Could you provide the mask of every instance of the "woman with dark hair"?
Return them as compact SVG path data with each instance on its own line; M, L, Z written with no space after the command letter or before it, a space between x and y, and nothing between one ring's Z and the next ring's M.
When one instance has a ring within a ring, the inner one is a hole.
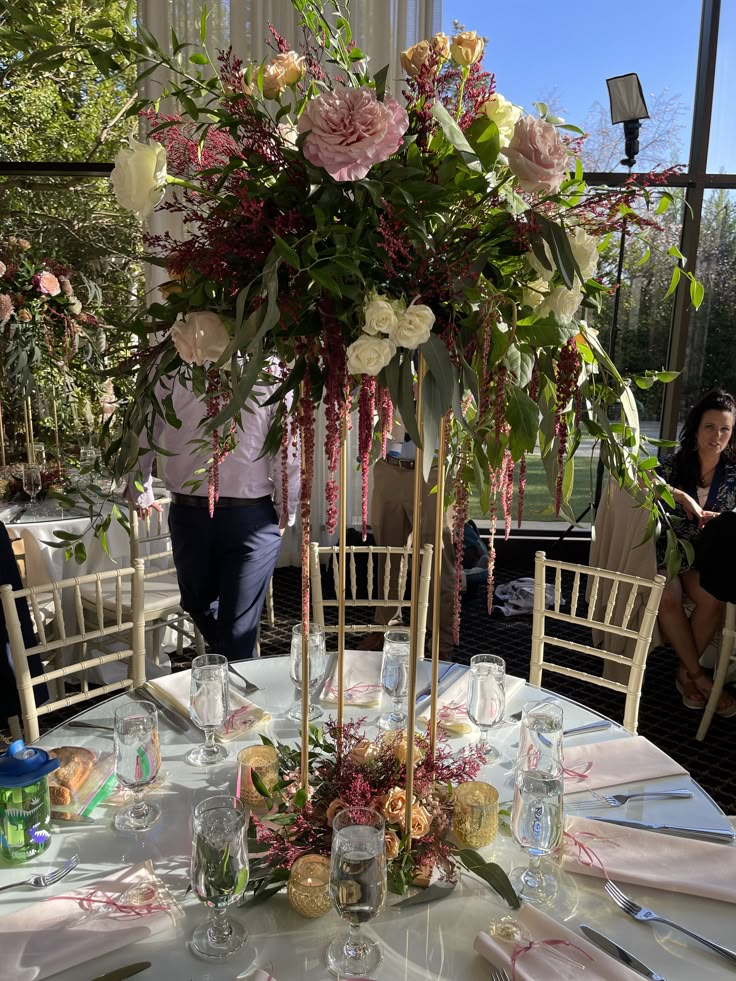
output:
M736 509L736 400L726 391L715 389L705 395L689 412L680 439L680 448L674 455L662 460L658 472L668 486L676 505L674 515L677 537L696 546L703 527L721 513ZM676 686L686 707L703 711L713 682L701 669L700 658L712 639L722 620L724 604L701 586L697 557L694 564L666 584L659 610L659 625L666 639L674 649L678 659ZM719 701L717 713L726 717L736 715L736 701L725 692ZM661 535L657 543L657 566L664 573L666 536ZM689 619L682 606L686 596L696 605Z

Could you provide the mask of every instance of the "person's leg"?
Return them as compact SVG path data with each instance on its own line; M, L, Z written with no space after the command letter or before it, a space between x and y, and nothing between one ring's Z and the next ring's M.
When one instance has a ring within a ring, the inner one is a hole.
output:
M216 556L216 575L219 591L217 621L217 652L232 660L249 658L253 656L262 612L270 579L273 574L281 545L277 514L271 502L252 506L219 510L214 514L217 525Z
M700 584L700 574L698 570L691 569L681 575L685 592L696 607L689 617L690 627L699 659L707 648L723 621L724 603L702 588ZM724 691L720 696L716 712L725 713L734 708L734 699ZM699 690L707 697L712 687L712 679L702 671L696 679Z
M371 528L376 545L402 547L406 545L411 531L411 512L413 508L413 487L414 471L394 467L380 459L373 467L373 485L371 503ZM375 623L388 624L396 615L399 608L377 607L374 614ZM389 597L397 596L399 565L395 560L392 564ZM377 583L381 590L384 574L384 561L379 561Z
M181 606L189 615L209 646L216 650L216 621L211 608L212 604L217 598L217 579L213 562L214 521L206 508L188 508L171 503L169 511L169 527L171 535L173 556L181 597Z
M450 657L454 647L454 606L455 572L454 551L451 532L447 525L446 517L443 513L442 534L442 562L440 580L440 621L439 625L440 653ZM429 493L437 480L437 472L433 469L430 474L429 484L424 484L422 502L422 530L421 545L432 544L436 548L435 536L437 507L437 493ZM430 591L430 601L428 613L428 628L431 632L433 610L433 600L434 590L431 584Z

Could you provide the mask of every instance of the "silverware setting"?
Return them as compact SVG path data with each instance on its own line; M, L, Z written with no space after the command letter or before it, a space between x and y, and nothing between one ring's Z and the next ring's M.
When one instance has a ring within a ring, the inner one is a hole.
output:
M652 831L665 834L721 843L732 843L736 837L736 832L731 828L726 829L718 828L699 828L643 821L598 815L591 816L591 820L626 827Z
M611 880L606 880L604 887L609 896L627 915L640 922L659 922L667 925L685 934L736 965L736 952L724 947L705 937L679 924L657 914L651 909L638 905L632 900Z
M114 726L110 724L98 723L81 720L72 720L64 724L70 728L87 728L112 732L114 731Z
M510 976L504 969L491 967L491 972L489 976L489 981L510 981Z
M580 923L580 929L584 936L606 954L638 972L651 981L668 981L663 976L653 971L633 954L603 934L586 924Z
M151 687L147 682L129 691L133 697L135 697L153 702L156 706L159 712L169 724L182 733L189 734L190 731L188 723L176 712L167 706Z
M117 968L96 977L91 981L122 981L139 973L151 967L151 961L143 961Z
M240 683L242 683L244 687L246 696L261 690L260 688L250 681L235 668L232 664L228 664L228 671L238 679Z
M0 891L16 888L23 886L30 886L33 888L44 888L52 885L61 880L77 866L79 862L79 855L74 855L64 863L64 865L47 874L35 874L24 880L19 881L6 885L0 886Z
M601 804L614 808L622 806L631 800L646 799L654 800L671 799L689 799L694 796L692 792L686 789L676 789L668 792L642 792L626 794L600 794L594 791L588 791L596 800L567 801L566 806L577 809L591 809L599 808Z

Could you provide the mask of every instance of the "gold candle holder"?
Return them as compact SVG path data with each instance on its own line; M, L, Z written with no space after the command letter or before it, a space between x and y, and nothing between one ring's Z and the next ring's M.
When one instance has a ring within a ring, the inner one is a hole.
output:
M297 859L291 867L287 890L288 900L293 909L307 918L317 918L328 912L333 907L329 890L330 870L330 860L322 855L308 854Z
M454 808L453 829L455 834L462 843L472 847L481 847L489 844L496 838L498 827L498 791L490 784L481 781L462 783L456 787L454 793Z
M247 746L239 752L237 758L239 770L238 783L240 800L251 808L265 808L267 804L266 800L255 787L251 775L255 772L269 792L279 780L278 766L278 753L274 747L263 745Z

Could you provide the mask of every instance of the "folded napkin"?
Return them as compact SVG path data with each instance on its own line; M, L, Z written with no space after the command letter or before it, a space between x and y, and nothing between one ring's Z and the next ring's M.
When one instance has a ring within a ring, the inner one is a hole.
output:
M74 890L68 889L43 901L30 903L21 910L0 918L0 981L37 981L86 962L103 954L126 946L171 928L184 913L166 888L154 875L150 862L112 873L98 883ZM122 895L133 886L151 886L151 897L133 906L131 898L121 905Z
M270 714L259 707L230 687L229 692L229 702L230 714L221 728L216 731L216 738L220 741L227 741L243 735L271 718ZM160 699L184 717L189 718L191 671L187 670L158 678L148 683Z
M345 650L343 667L344 689L344 704L354 706L375 707L381 704L382 690L381 681L382 651ZM333 704L337 702L338 681L338 668L336 658L334 668L320 695L322 701Z
M573 776L566 778L566 788L568 792L580 790L592 790L663 777L688 775L688 771L642 736L633 736L564 748L565 769L573 775L585 769L585 762L592 762L583 781Z
M471 726L467 714L467 698L469 674L469 670L460 670L444 691L442 680L439 685L439 694L437 699L438 711L438 725L450 735L460 735L470 730ZM506 704L508 704L513 696L526 685L523 679L506 675L505 682ZM420 719L427 725L429 721L430 711L430 703L427 696L427 700L422 700Z
M526 904L512 917L506 917L501 925L507 929L492 935L486 931L478 934L474 943L474 949L493 965L508 970L515 981L568 981L573 978L590 981L641 981L641 976L596 948L580 935L572 932L535 907ZM512 972L512 958L515 951L517 955ZM556 944L549 943L545 945L544 941L564 941Z
M736 903L736 847L609 824L577 817L568 817L566 821L563 854L563 868L568 871L676 892Z

